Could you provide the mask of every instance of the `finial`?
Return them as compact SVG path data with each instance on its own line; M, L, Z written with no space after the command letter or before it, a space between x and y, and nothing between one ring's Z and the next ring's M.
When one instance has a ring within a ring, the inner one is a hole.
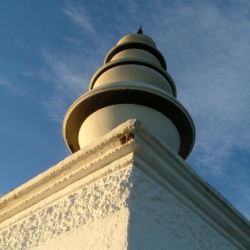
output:
M141 25L137 32L139 34L143 34L142 27Z

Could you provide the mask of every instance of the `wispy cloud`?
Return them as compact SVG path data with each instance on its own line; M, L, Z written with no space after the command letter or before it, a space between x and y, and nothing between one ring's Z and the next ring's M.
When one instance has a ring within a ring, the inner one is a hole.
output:
M87 89L89 76L89 69L87 61L83 60L81 57L74 55L56 53L52 53L48 50L42 50L42 56L44 60L46 66L40 70L40 76L44 81L48 82L53 85L53 92L48 94L42 102L47 111L49 115L52 119L61 123L64 116L67 110L74 100L84 93Z
M201 40L202 44L196 44L198 50L195 52L192 46L187 50L187 54L194 64L184 64L181 70L183 75L179 77L182 89L182 93L180 97L193 115L197 126L197 142L196 155L197 163L201 168L206 167L210 168L214 173L223 172L225 160L232 153L235 148L239 148L250 149L250 118L247 114L250 103L250 93L247 91L250 77L250 59L249 55L250 47L250 33L245 33L246 29L250 24L246 17L242 17L241 25L232 21L228 16L223 16L217 9L217 13L213 8L213 14L210 19L214 18L217 22L210 22L210 26L201 33L203 37ZM203 24L202 18L197 23ZM209 29L213 31L206 34ZM196 56L191 56L194 52ZM209 40L209 35L212 36Z
M22 71L21 74L27 77L33 76L34 75L33 72L29 71Z
M75 6L68 1L65 1L65 6L63 10L63 12L69 16L73 22L83 28L89 32L93 35L95 33L94 30L95 30L91 22L85 7L82 5Z
M110 48L110 44L107 41L107 34L109 38L114 37L114 27L116 26L117 18L114 24L112 16L114 13L114 11L103 11L104 9L109 8L114 5L110 4L110 5L105 2L103 7L100 3L97 4L94 2L90 4L76 4L71 1L64 1L66 6L62 9L63 13L67 15L72 23L75 24L76 30L78 30L77 39L75 36L71 37L65 37L65 40L75 45L84 47L88 49L88 53L91 53L91 51L98 52L100 56ZM107 13L109 14L107 18ZM102 21L105 20L105 22ZM92 48L92 50L89 49Z
M21 96L23 96L25 94L25 90L20 88L16 86L18 84L14 84L9 80L1 76L0 77L0 87L2 87L8 92L14 95Z
M3 133L7 133L18 138L19 139L20 139L24 142L30 146L34 147L38 147L36 146L38 145L29 140L20 133L18 133L15 131L1 124L0 125L0 131L5 132Z

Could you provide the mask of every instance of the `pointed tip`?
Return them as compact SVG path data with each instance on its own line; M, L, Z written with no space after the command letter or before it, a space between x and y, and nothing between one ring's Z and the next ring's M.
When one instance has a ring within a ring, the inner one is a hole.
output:
M139 29L138 28L137 34L143 34L142 27L141 25Z

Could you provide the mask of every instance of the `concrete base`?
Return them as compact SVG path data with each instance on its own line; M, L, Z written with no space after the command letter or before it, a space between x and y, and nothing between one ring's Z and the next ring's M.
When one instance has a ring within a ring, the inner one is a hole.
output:
M96 249L104 250L143 249L179 249L194 250L199 249L218 250L249 249L250 244L249 237L250 228L248 222L219 194L197 176L185 163L180 157L170 150L151 132L136 121L129 121L113 131L96 144L92 144L71 156L52 168L19 188L0 200L1 215L0 234L0 249L37 249L41 250ZM121 146L117 139L123 133L134 133L134 138ZM150 146L146 140L151 140Z
M8 233L5 237L9 240L9 244L3 244L1 249L40 249L38 250L98 249L102 250L107 249L113 250L138 249L188 249L192 250L209 249L222 249L229 250L237 248L228 241L162 187L151 179L137 167L131 164L123 169L116 172L94 183L66 196L59 200L47 206L13 226L9 228Z

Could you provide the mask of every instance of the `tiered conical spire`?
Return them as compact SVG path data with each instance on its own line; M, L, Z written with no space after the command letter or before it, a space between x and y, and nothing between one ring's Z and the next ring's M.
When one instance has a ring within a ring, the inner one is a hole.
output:
M65 141L71 152L75 152L104 135L120 124L130 119L137 119L149 127L159 135L161 139L167 142L171 148L184 158L186 158L192 150L195 138L195 130L193 122L190 116L186 110L176 99L176 90L174 82L170 76L166 71L166 63L164 58L151 38L141 33L126 35L108 53L105 59L103 67L99 68L92 78L89 85L89 91L74 102L66 114L63 125L63 133Z

